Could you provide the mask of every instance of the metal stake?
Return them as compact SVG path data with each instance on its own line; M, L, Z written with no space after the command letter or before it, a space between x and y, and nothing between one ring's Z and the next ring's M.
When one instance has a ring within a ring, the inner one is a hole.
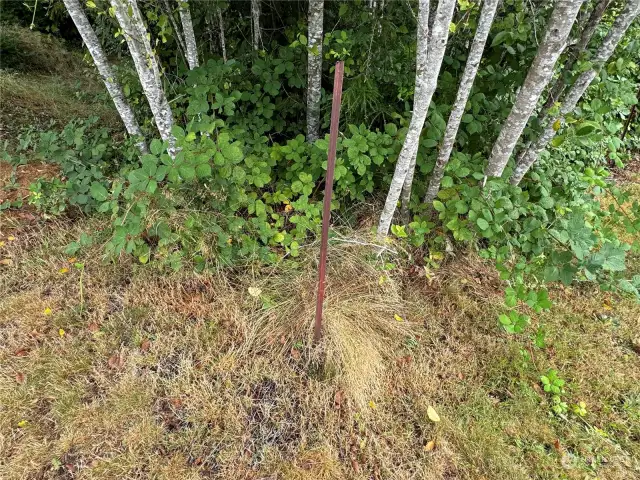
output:
M323 207L323 218L319 267L318 292L314 328L314 343L318 342L322 335L322 318L325 283L327 253L330 218L331 214L330 211L333 186L340 112L344 69L344 61L339 61L335 67L332 105L330 129L330 138L328 151L327 168L325 183L325 191Z

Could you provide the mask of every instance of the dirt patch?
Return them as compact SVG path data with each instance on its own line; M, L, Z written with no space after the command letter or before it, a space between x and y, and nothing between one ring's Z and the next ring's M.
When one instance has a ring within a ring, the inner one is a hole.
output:
M23 165L19 165L15 167L8 163L4 162L0 162L0 203L8 201L13 202L17 200L22 200L27 198L29 194L29 185L38 179L43 178L50 179L56 177L59 173L59 167L52 164L47 164L40 162Z
M26 202L29 192L29 184L41 178L51 179L60 174L58 166L39 162L15 167L5 162L0 162L0 206L8 201L11 205L11 209L0 210L0 237L15 235L20 231L37 222L40 216L36 210Z
M617 184L634 183L640 183L640 152L636 152L629 161L625 164L624 168L616 168L612 169L612 176Z

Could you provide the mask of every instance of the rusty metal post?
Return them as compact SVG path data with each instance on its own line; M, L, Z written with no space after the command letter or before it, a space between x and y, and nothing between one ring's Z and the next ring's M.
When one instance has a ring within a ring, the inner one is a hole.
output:
M321 242L319 266L319 274L317 300L314 328L314 342L316 343L320 340L322 333L322 317L325 286L326 264L327 256L328 238L331 212L330 211L333 186L340 112L344 69L344 62L340 61L335 66L333 95L332 104L330 130L330 138L328 152L323 209Z

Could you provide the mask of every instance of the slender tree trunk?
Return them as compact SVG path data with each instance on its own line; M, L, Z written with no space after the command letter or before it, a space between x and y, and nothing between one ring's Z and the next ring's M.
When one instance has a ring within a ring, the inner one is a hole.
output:
M578 59L586 49L611 0L598 0L582 29L578 41L568 48L567 57L567 62L562 69L570 73ZM558 100L567 86L562 75L556 80L551 90L543 109L540 120L547 116L548 111Z
M141 153L147 153L147 147L134 113L132 109L127 101L103 50L98 38L80 4L78 0L64 0L65 6L69 13L94 61L94 63L113 101L129 135L140 139L136 144Z
M500 177L502 173L543 91L552 78L555 64L566 45L567 40L583 0L558 0L549 20L545 37L539 48L535 58L522 87L493 147L485 173L485 177Z
M576 42L570 47L567 53L567 62L561 70L571 73L576 62L586 49L605 11L611 0L598 0L592 11L591 11L584 24L580 29L580 35ZM562 74L555 81L549 91L547 99L538 117L538 121L541 125L549 113L551 109L562 95L567 85L566 80ZM523 158L527 155L532 143L530 139L517 155L516 164L521 163Z
M429 183L424 201L431 202L436 198L444 172L452 151L460 124L478 69L495 14L499 0L486 0L483 5L475 36L469 54L463 75L461 80L456 99L451 112L436 163Z
M179 0L179 12L182 24L184 38L186 45L186 54L187 60L190 70L199 67L198 57L198 53L195 35L194 33L192 20L188 0Z
M411 163L411 158L416 156L421 132L427 115L429 104L427 100L429 76L428 68L429 8L429 0L418 0L416 64L416 74L413 111L408 130L400 153L398 157L394 173L383 210L380 218L377 232L379 236L385 237L388 233L401 191Z
M146 97L151 109L158 129L162 139L169 143L169 153L175 156L175 139L171 131L173 124L172 112L163 90L158 62L150 43L147 30L137 4L136 0L110 0L117 20L124 33L137 72Z
M252 29L253 38L252 39L252 45L254 50L258 50L262 42L261 35L260 19L261 11L260 4L260 0L251 0Z
M434 92L436 88L438 77L445 51L448 38L449 29L457 0L440 0L436 12L428 42L428 55L427 64L429 69L428 74L425 111L428 113L428 109ZM410 159L410 162L403 185L401 195L401 217L406 221L409 217L409 207L418 149L419 145L419 137L415 149ZM420 129L420 133L424 125L425 115L422 119Z
M322 61L323 25L323 20L324 0L309 0L308 23L308 59L307 82L307 141L312 142L319 138L320 132L320 105L321 95ZM313 49L317 49L314 53Z
M219 29L221 50L224 62L228 61L227 60L226 44L225 35L224 25L222 13L220 7L216 7L218 20L219 24Z
M416 75L413 110L408 130L400 153L398 157L394 173L383 210L378 225L378 235L383 237L387 235L404 185L410 172L412 178L421 134L435 86L448 35L448 29L455 2L454 0L441 0L442 9L439 8L437 13L438 21L434 22L438 29L438 33L433 35L434 41L430 46L429 41L429 0L419 0L418 5L416 63ZM447 25L443 31L443 23Z
M585 92L604 64L613 53L616 47L633 21L640 13L640 0L628 0L623 10L618 16L592 61L592 68L582 73L576 80L568 92L560 108L559 114L554 119L549 119L543 132L532 145L527 154L516 167L510 179L511 184L517 185L521 180L556 133L564 122L564 117L575 109L578 102Z
M186 51L186 47L182 33L174 17L173 12L168 0L163 0L163 7L166 14L171 24L178 47L182 56L184 60L188 63Z

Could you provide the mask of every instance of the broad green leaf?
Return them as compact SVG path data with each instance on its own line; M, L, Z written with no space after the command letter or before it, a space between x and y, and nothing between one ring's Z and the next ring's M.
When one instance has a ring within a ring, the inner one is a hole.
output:
M108 190L101 183L94 181L91 185L90 190L91 196L96 200L100 202L104 202L108 197Z
M488 222L483 218L478 218L476 221L476 222L478 226L481 230L487 230L489 227L490 226Z

